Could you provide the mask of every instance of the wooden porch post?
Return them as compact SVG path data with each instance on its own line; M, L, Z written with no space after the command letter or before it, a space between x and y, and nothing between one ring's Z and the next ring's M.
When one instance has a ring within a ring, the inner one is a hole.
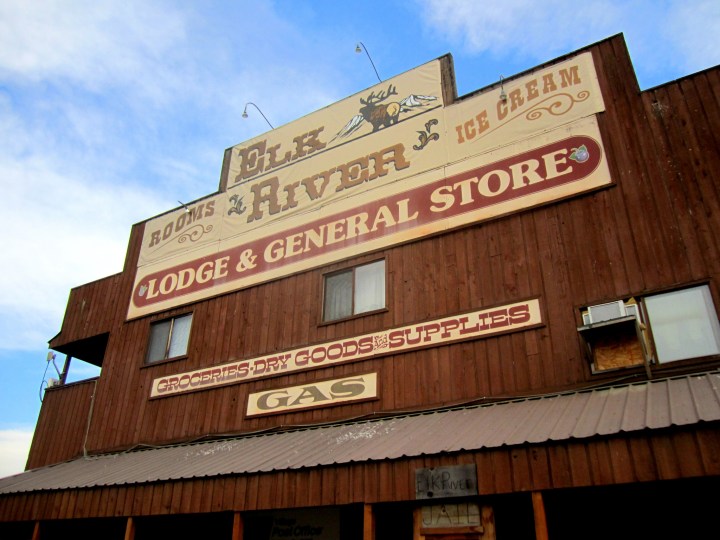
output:
M233 518L233 523L232 540L242 540L244 531L244 525L241 513L239 512L235 512Z
M375 523L373 510L372 505L368 504L364 504L363 531L363 540L375 540Z
M135 536L135 525L134 520L132 516L127 518L125 535L124 540L134 540Z
M549 540L544 503L542 495L542 492L537 491L532 493L532 499L534 516L536 540Z

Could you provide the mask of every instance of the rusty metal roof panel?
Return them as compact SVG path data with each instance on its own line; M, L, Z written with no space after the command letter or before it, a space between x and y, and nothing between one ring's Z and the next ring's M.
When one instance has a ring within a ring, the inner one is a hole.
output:
M572 429L576 425L586 399L578 394L565 396L565 399L548 399L546 403L545 416L534 426L530 429L527 437L529 442L534 443L539 443L549 440L563 440L572 436Z
M647 428L648 408L648 389L643 385L630 385L628 388L626 405L620 425L620 431L627 432Z
M714 419L718 407L720 403L720 377L698 376L693 377L694 384L692 385L693 397L698 417L701 421L710 421Z
M153 448L83 458L26 472L0 480L0 494L117 485L296 469L463 451L475 451L499 447L577 439L720 420L720 371L598 389L550 395L440 411L431 411L342 424L326 425L198 443Z

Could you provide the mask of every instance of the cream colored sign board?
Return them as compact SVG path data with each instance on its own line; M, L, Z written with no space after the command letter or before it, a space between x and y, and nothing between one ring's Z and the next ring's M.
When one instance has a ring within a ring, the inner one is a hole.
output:
M460 102L445 109L447 134L448 159L451 163L516 142L605 110L604 105L591 53L584 53L571 59L502 84L502 88L496 88ZM500 99L501 90L508 97L504 100Z
M377 397L377 373L372 373L354 376L308 384L270 390L249 394L246 416L253 416L343 404Z
M603 106L590 54L584 54L549 68L527 75L507 85L508 99L500 102L497 88L448 107L443 105L439 61L432 62L232 149L227 190L147 222L127 318L134 318L228 292L374 250L567 197L611 183L595 115ZM383 109L376 119L365 108Z
M221 241L256 234L277 223L275 230L286 228L289 220L312 220L324 208L341 199L367 196L377 188L442 165L446 162L445 150L439 151L443 104L439 61L433 61L272 131L231 148L227 191L189 206L191 214L182 209L147 223L139 262L142 266Z
M285 351L270 355L235 361L202 369L162 376L153 380L150 397L162 397L279 375L321 367L357 361L399 352L435 346L460 340L475 339L518 330L542 323L539 299L525 301L451 316L413 325L406 326Z
M464 502L462 503L449 503L427 506L423 506L421 510L422 524L422 528L431 529L464 528L465 527L478 527L482 525L480 507L477 503Z

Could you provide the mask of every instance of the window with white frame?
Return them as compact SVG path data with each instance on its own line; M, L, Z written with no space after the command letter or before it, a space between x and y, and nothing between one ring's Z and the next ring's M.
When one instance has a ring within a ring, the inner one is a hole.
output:
M720 327L710 291L707 285L695 287L644 297L644 304L648 323L650 327L657 357L660 363L720 354Z
M327 322L341 319L385 308L385 260L379 260L374 262L326 275L324 284L323 321Z
M583 326L578 329L586 344L594 370L602 371L610 369L653 363L660 364L682 360L720 355L720 325L709 287L705 284L688 288L589 306L582 311Z
M150 330L150 335L146 363L152 363L161 361L186 355L192 320L192 313L160 321L152 324Z

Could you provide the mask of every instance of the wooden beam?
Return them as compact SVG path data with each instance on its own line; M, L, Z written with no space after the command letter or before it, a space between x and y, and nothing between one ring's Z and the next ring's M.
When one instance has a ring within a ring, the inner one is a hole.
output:
M34 525L33 533L32 536L32 540L39 540L40 538L40 521L36 521Z
M546 517L543 498L541 492L537 491L532 493L532 499L534 515L536 540L547 540L549 539L548 535Z
M244 531L244 523L240 512L235 512L233 518L233 523L232 540L242 540Z
M422 507L415 507L413 511L413 540L421 540L424 538L421 534L421 530L423 525L422 516Z
M363 528L363 540L375 540L375 522L373 510L372 505L366 504L364 505Z
M494 513L494 508L489 505L482 505L480 509L481 513L482 535L482 540L496 540L496 531Z
M124 540L134 540L135 536L135 525L133 517L127 517L126 529L125 533Z

